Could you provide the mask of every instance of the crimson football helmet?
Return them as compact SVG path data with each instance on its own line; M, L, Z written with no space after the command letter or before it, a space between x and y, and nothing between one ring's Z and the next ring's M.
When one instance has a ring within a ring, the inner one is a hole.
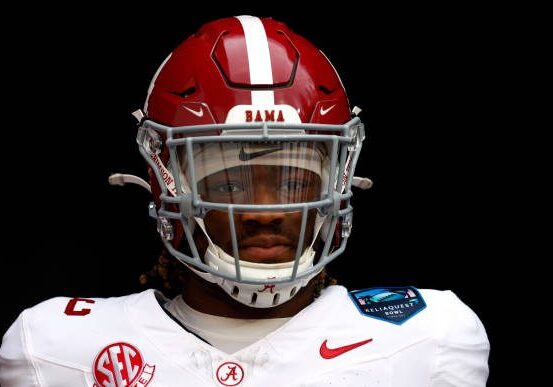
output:
M137 139L140 152L148 164L153 202L150 207L151 213L157 219L159 232L168 251L202 278L220 285L233 299L253 307L273 307L290 299L331 261L343 252L352 227L351 187L354 180L353 174L364 137L364 128L356 112L351 111L345 90L333 66L321 51L282 23L269 18L238 16L207 23L175 49L162 63L151 82L143 111L134 112L140 122ZM263 237L250 243L237 228L237 218L251 216L255 227L255 216L262 217L266 223L278 227L282 217L293 214L301 219L293 236L294 254L284 262L272 259L283 247L280 237ZM205 234L207 247L200 248L197 244L197 232ZM218 213L223 222L207 222L211 213ZM368 187L371 180L355 178L355 184ZM222 234L228 235L228 243L219 242ZM257 255L265 259L250 259L248 255Z

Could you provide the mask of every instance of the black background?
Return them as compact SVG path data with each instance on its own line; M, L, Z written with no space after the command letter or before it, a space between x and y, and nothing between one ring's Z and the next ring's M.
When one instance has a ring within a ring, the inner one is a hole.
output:
M155 11L142 6L119 13L107 7L62 10L33 8L33 16L23 11L5 15L19 22L6 35L4 94L9 102L3 104L4 194L4 253L2 259L2 308L0 330L4 332L22 309L53 296L116 296L138 291L138 275L149 268L161 249L153 223L147 216L148 193L137 187L110 187L107 182L108 175L117 171L145 176L145 168L134 143L136 124L130 113L143 105L150 79L162 61L174 47L207 20L238 14L253 14L281 19L324 51L341 75L352 104L362 107L368 135L356 174L373 178L374 189L354 192L354 230L346 253L331 265L331 273L351 289L382 285L412 285L422 288L451 289L476 312L486 326L492 346L490 386L499 380L499 365L505 343L502 337L497 299L489 295L503 278L493 262L505 252L502 230L506 221L500 190L503 177L501 148L500 101L506 89L503 66L498 56L506 40L491 22L498 15L481 9L443 8L395 8L339 9L321 4L307 6L306 12L288 7L216 9L173 9L161 4Z

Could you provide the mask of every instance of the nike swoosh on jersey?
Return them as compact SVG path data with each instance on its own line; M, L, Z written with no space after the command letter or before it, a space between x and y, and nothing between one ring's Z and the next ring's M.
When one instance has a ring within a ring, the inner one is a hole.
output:
M373 338L348 345L335 348L327 348L327 340L324 340L320 347L320 354L322 358L327 359L331 359L341 355L349 351L373 341Z
M324 108L321 106L320 111L320 115L323 116L325 115L337 105L334 105L336 104L332 105L326 109L322 109Z
M249 153L245 152L243 147L242 147L239 154L239 159L242 161L248 161L257 157L258 157L271 153L281 150L282 150L282 147L273 148L255 152Z
M197 111L186 106L182 106L191 113L198 117L202 117L204 114L203 109L200 105L200 109Z

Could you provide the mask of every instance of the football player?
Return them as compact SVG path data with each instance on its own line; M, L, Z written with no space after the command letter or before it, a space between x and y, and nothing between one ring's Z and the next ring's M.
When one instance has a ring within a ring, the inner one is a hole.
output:
M130 175L112 175L112 184L137 183L152 191L151 211L166 250L155 270L170 286L179 287L179 295L170 299L153 289L120 298L53 298L24 311L5 334L0 351L0 384L4 387L55 386L320 386L486 386L489 345L484 327L473 311L449 291L423 290L408 286L370 288L350 291L334 284L324 267L344 251L352 226L351 186L370 187L370 180L353 176L364 138L364 125L351 107L338 74L323 53L284 24L269 18L242 16L208 22L172 52L159 67L150 84L144 108L133 113L138 121L137 143L149 169L149 183ZM145 282L152 279L152 274L142 277Z

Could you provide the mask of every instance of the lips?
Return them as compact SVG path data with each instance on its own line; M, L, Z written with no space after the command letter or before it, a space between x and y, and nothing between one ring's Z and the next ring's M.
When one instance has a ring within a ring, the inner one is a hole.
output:
M295 254L295 250L291 242L286 238L279 236L258 236L260 237L251 238L246 240L240 244L240 256L242 260L266 263L277 263L286 262L292 260Z

